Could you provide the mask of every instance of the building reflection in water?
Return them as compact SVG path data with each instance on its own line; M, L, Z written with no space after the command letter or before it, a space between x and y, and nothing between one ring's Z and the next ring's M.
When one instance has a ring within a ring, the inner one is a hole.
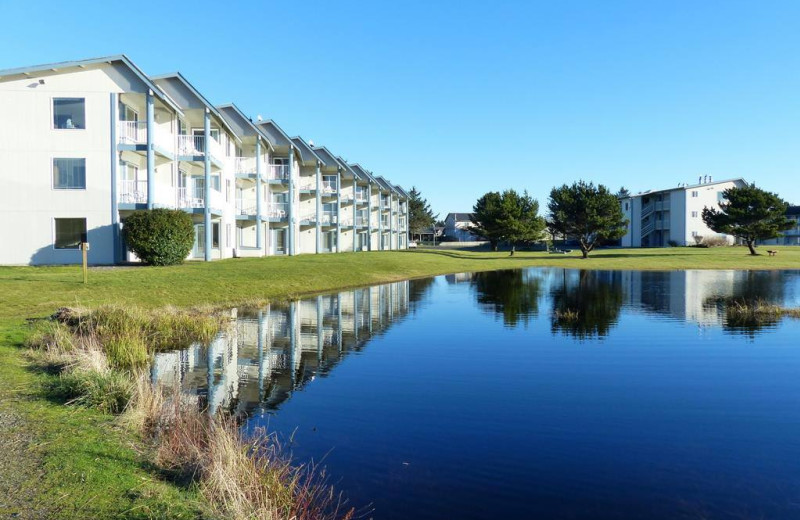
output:
M398 282L297 301L282 305L271 305L257 311L235 314L235 323L228 332L219 335L208 347L198 344L184 350L156 354L151 370L151 380L169 386L179 385L185 393L192 395L213 414L222 409L238 414L251 414L256 407L265 410L275 409L296 390L329 372L350 353L362 350L371 339L387 330L391 325L407 315L414 300L424 295L431 280Z

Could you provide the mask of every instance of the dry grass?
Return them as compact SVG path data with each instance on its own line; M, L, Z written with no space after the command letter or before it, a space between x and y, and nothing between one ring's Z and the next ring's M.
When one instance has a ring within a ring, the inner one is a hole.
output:
M554 319L560 322L564 322L566 323L579 321L580 317L580 313L578 310L568 309L561 310L555 310L553 314Z
M728 317L738 320L758 321L761 320L775 320L786 317L800 318L800 308L787 308L767 302L763 300L748 301L740 300L734 300L727 303L726 310Z

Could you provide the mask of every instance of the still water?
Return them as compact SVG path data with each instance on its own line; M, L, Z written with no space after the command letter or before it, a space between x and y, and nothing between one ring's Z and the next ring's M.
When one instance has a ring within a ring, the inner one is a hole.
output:
M213 410L224 408L243 415L247 432L275 431L288 442L297 461L322 461L335 484L354 506L370 506L375 519L428 518L659 519L800 518L800 320L742 321L727 315L729 299L763 299L789 306L800 306L800 271L766 272L713 271L626 272L529 269L448 276L375 286L239 314L233 331L209 345L159 355L152 370L154 379L180 384Z

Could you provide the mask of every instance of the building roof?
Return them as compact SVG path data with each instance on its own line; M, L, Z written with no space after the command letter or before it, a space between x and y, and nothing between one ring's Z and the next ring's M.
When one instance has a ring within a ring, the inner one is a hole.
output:
M344 168L344 167L334 155L324 146L312 146L313 151L322 159L324 165L331 167Z
M375 180L372 175L372 174L359 164L355 164L351 165L351 168L358 173L361 177L363 181L370 182L375 182Z
M295 144L287 134L273 120L269 119L268 120L258 121L255 123L275 146L286 146L290 148L296 148Z
M670 188L651 190L644 191L633 194L626 198L631 198L653 194L680 190L689 190L704 186L710 186L724 183L735 182L739 181L747 185L747 181L743 178L739 177L740 178L733 178L716 181L701 182L696 184L680 183L677 187Z
M300 137L297 136L290 139L295 145L299 151L302 162L307 163L313 163L320 162L324 164L325 161L313 150L311 145L306 142Z
M384 177L380 176L373 177L381 189L382 188L387 191L394 191L392 186L391 185Z
M453 216L455 221L459 222L460 221L470 221L474 214L472 213L461 213L455 212L457 213L448 213L445 219L446 220Z
M196 99L208 109L210 113L216 117L221 125L225 127L228 131L235 139L240 140L240 136L236 133L226 120L213 104L204 97L179 71L151 77L157 85L172 85L173 82L177 82L184 86ZM164 89L165 93L168 90Z
M0 80L16 76L28 77L41 72L57 73L66 69L82 69L92 65L97 65L105 63L110 64L114 62L119 62L129 69L140 80L146 85L148 89L153 91L153 94L181 115L183 115L181 109L169 95L156 85L150 77L149 77L124 54L106 56L81 60L60 62L9 69L0 70Z
M253 123L252 119L247 117L234 103L222 105L217 107L219 111L228 123L238 133L243 136L248 129L258 136L261 136L271 150L273 148L272 144L260 128Z
M342 173L346 174L348 178L356 179L357 175L350 165L340 156L337 156L337 161L341 164L342 168Z

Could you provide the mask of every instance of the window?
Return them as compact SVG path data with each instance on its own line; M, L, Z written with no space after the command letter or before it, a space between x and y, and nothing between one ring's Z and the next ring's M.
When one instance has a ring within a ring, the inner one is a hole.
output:
M221 179L219 174L216 174L211 176L211 188L217 191L221 191Z
M324 233L323 238L323 248L328 251L333 251L336 247L336 233L332 231Z
M119 104L119 113L121 121L138 121L138 113L133 109L129 106L121 102Z
M55 236L54 245L56 249L78 249L87 232L86 222L86 218L55 218Z
M286 229L274 229L273 232L274 254L282 254L286 252Z
M231 246L231 239L232 233L231 224L226 224L226 247L230 248Z
M727 202L724 196L724 193L722 192L717 192L717 199L719 204Z
M85 129L85 98L53 98L53 127L56 129Z
M219 248L220 244L220 224L217 222L212 223L212 248Z
M692 191L692 196L693 198L697 198L699 195L698 191L694 190L696 191Z
M53 158L53 189L85 189L85 159L81 158Z
M626 212L627 211L629 210L629 204L627 201L624 206Z
M698 212L696 211L692 211L691 213L691 217L693 218L697 218L698 216Z

